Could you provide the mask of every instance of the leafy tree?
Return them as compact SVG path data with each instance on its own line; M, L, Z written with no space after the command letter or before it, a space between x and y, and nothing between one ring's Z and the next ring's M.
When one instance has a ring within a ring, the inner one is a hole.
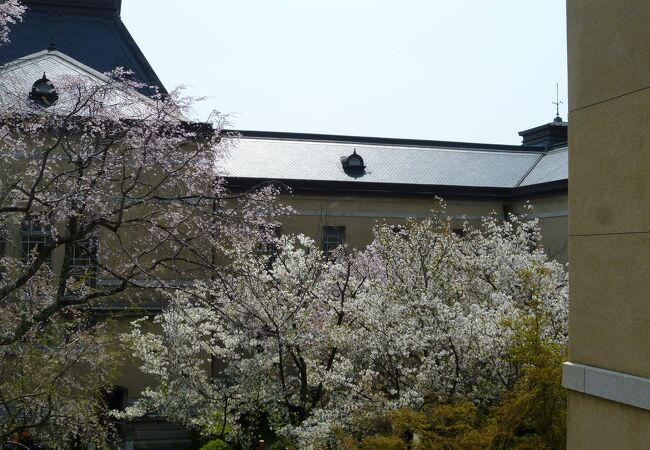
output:
M512 388L504 392L499 402L494 406L481 408L472 402L462 401L439 404L426 404L419 408L404 408L368 419L362 424L355 424L357 433L350 433L340 429L337 436L339 446L351 450L374 448L377 441L387 448L390 441L395 448L428 449L457 449L480 448L503 449L557 449L566 447L566 394L561 385L561 365L566 357L566 347L561 343L542 336L540 322L545 320L534 307L529 315L521 315L514 324L513 345L509 352L508 360L521 368L521 376Z
M562 364L567 358L566 345L543 332L546 321L550 320L547 311L533 304L531 314L518 318L514 325L515 329L513 346L510 352L511 362L522 368L522 375L510 391L506 393L504 399L493 412L492 417L495 433L491 448L551 449L564 448L566 444L566 409L567 405L566 392L561 384L561 372Z
M184 118L193 102L176 92L145 97L138 92L145 86L130 80L129 74L119 69L100 79L83 75L62 75L52 78L50 87L56 90L55 102L44 104L31 100L20 86L24 85L19 66L9 65L0 69L0 229L2 237L0 273L0 446L27 431L37 440L59 449L73 442L104 441L110 430L103 391L110 388L116 349L106 329L111 325L95 312L108 302L126 307L144 300L161 298L160 292L185 289L197 279L218 272L223 236L264 236L259 227L273 211L274 188L266 188L251 194L229 195L216 167L227 143L220 134L223 117L216 115L211 123L195 124ZM6 26L19 18L23 9L15 0L0 2L0 40L6 39Z
M480 414L477 407L471 402L458 402L439 405L426 405L418 410L410 408L402 408L374 418L368 421L362 432L353 435L340 431L337 437L339 446L349 450L392 448L421 450L438 449L462 449L489 448L492 437L492 429L486 425L485 416Z
M231 446L226 443L222 440L216 439L218 440L212 440L202 446L200 450L231 450L232 448Z
M143 360L145 371L160 376L162 389L151 391L132 413L157 410L208 434L219 434L219 427L232 426L233 434L243 440L255 438L266 425L300 447L337 445L336 429L363 436L368 422L377 417L392 417L391 428L405 430L395 435L365 435L376 446L387 448L406 438L480 441L481 414L496 405L532 371L519 355L520 329L515 324L539 313L536 331L543 341L562 347L566 339L567 281L563 267L545 256L537 223L511 216L509 222L487 217L479 230L467 229L464 238L453 234L441 208L425 221L409 221L405 227L378 226L374 241L365 252L348 252L342 248L326 259L309 238L285 236L277 240L273 257L255 250L257 244L246 241L231 241L229 272L187 293L171 297L169 307L156 320L162 328L162 334L148 333L139 326L128 337ZM408 431L411 425L427 422L428 433ZM213 374L196 365L198 360L213 361ZM451 417L445 422L437 422L428 415ZM395 417L391 411L404 411ZM457 405L450 410L443 405Z

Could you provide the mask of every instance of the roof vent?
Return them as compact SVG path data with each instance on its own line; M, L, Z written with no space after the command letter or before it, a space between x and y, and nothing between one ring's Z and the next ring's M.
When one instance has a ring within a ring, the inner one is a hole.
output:
M352 154L346 157L342 157L341 160L344 172L349 175L356 178L362 176L365 172L365 167L363 159L360 155L356 153L356 148Z
M29 99L41 106L46 108L55 104L58 99L58 94L52 82L46 77L45 73L43 73L43 77L35 82L29 95Z

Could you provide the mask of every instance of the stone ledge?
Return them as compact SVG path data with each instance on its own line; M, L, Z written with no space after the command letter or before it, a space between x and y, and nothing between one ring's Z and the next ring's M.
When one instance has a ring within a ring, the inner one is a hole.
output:
M571 362L563 363L562 383L563 387L575 391L599 397L643 409L650 410L650 378L646 378Z

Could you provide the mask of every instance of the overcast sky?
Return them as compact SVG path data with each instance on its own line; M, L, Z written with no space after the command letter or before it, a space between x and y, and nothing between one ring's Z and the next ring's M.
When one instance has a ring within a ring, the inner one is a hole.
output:
M518 131L552 121L555 114L555 89L559 82L561 116L566 120L566 33L564 0L238 0L123 0L122 19L168 90L180 84L189 85L188 93L209 98L197 111L197 118L206 118L212 108L232 115L232 128L245 129L519 144Z

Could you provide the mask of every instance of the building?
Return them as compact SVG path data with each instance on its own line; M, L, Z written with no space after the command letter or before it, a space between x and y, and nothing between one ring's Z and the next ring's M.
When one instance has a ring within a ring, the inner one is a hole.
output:
M7 261L18 262L50 272L49 281L57 277L61 289L56 301L66 296L79 298L89 294L101 297L102 301L93 303L92 320L111 318L116 330L128 330L130 321L146 312L160 311L161 302L152 285L142 285L143 289L129 289L114 269L130 258L118 248L134 249L148 234L142 229L135 233L112 233L102 226L93 225L85 231L79 229L93 220L90 216L114 210L115 188L121 184L114 181L123 170L93 170L107 162L109 166L120 160L120 138L110 132L124 126L131 127L138 120L113 121L111 129L103 127L96 146L81 138L77 126L87 126L85 119L106 119L104 115L75 115L75 125L61 125L68 113L66 107L86 101L95 107L89 96L74 97L57 82L68 79L81 80L74 86L91 94L101 92L101 87L113 84L109 77L57 50L43 50L6 64L0 68L0 106L3 110L3 132L13 126L5 108L17 106L17 123L29 122L20 112L20 103L15 103L17 97L24 103L35 103L55 111L50 117L57 136L70 138L67 144L52 145L52 135L47 133L28 134L27 142L3 138L0 148L3 157L0 166L1 191L8 197L16 185L24 182L35 186L47 178L35 191L53 193L51 174L60 181L68 177L74 164L86 166L76 180L80 183L78 203L85 212L70 213L72 205L58 202L52 197L53 203L36 201L14 213L5 209L0 217L0 239L1 275L4 281L20 278L21 269ZM124 424L121 429L125 443L139 442L139 448L187 448L191 437L189 432L156 416ZM138 362L126 355L121 355L119 371L107 400L112 409L122 409L136 398L145 386L153 384L153 379L138 372ZM135 119L135 111L144 111L154 102L137 91L126 92L120 89L119 96L102 95L99 102L110 107L103 112L111 110L110 104L114 102L120 118ZM147 192L150 186L162 184L160 164L147 164L140 172ZM163 270L155 277L172 284L183 283L186 279ZM35 160L42 161L48 175L38 177L26 167ZM183 139L183 145L176 146L176 155L193 154L186 149L196 143ZM139 153L133 144L124 155L128 155L128 168L137 166L130 158ZM138 213L130 214L125 207L121 209L128 221L137 220ZM2 297L4 307L15 298L17 291ZM100 207L88 206L91 197L102 198ZM89 190L85 182L91 178L100 191ZM32 265L42 254L46 257L40 266ZM107 159L97 158L97 149L109 155ZM21 303L21 310L30 315L27 303ZM135 178L129 175L129 183L137 190ZM117 244L116 238L129 242L123 247ZM54 298L40 292L42 300ZM172 151L163 155L174 160ZM54 82L45 77L44 72L53 78ZM79 158L68 158L74 152ZM148 201L148 214L153 209ZM139 280L153 279L145 276Z
M650 448L650 306L648 299L650 288L650 179L650 34L646 28L650 18L650 7L646 1L599 0L591 2L567 0L569 82L570 152L569 205L570 210L569 233L570 287L569 362L564 366L563 383L569 390L568 427L568 447L572 449L633 449Z
M28 9L22 21L11 27L11 41L3 46L0 52L0 66L7 63L44 50L58 50L75 60L101 73L109 72L118 67L122 67L132 72L135 79L148 84L157 86L164 92L165 88L130 34L120 18L121 0L23 0Z
M401 221L408 217L421 217L429 213L434 195L446 200L455 227L461 228L464 221L476 221L487 214L523 213L526 201L534 205L532 216L540 219L545 238L544 245L550 255L561 261L567 261L567 124L557 117L554 121L522 132L522 146L365 137L317 135L289 133L242 131L228 133L239 136L223 166L232 188L247 189L263 182L277 181L290 188L294 194L283 198L295 207L297 214L285 220L285 231L310 234L322 239L324 227L339 227L335 240L344 238L354 247L361 248L370 242L372 226L379 220ZM158 87L164 92L165 88L120 19L121 0L26 0L28 10L23 21L12 28L11 42L0 51L0 65L48 51L60 62L65 59L68 63L98 75L119 66L132 71L135 79ZM362 165L356 168L348 164L349 158L356 150Z
M301 232L319 239L326 248L333 241L345 241L353 247L361 249L372 241L372 227L379 222L399 223L410 217L421 218L431 214L435 196L442 197L448 206L447 214L453 219L452 226L460 231L465 221L476 224L481 218L493 213L506 217L508 213L523 214L528 201L534 206L531 216L539 218L544 237L543 244L549 255L560 261L567 261L567 122L556 121L521 132L524 144L520 146L383 138L248 131L228 132L237 137L222 166L232 189L249 189L262 183L275 182L292 191L281 199L295 208L295 215L283 219L283 230L292 233Z
M567 261L567 196L568 172L567 123L558 118L552 122L521 132L522 146L384 138L248 131L228 131L235 141L222 165L231 188L241 191L265 183L278 183L289 188L281 199L294 207L296 214L282 219L284 232L312 235L321 241L325 250L344 242L360 249L372 241L372 226L382 221L398 224L410 217L419 218L429 216L435 195L445 199L455 229L462 230L464 222L477 223L484 216L495 213L506 218L508 213L525 213L527 201L535 205L531 216L539 218L544 236L544 246L549 255L561 261ZM12 30L11 43L0 51L0 64L8 64L5 68L24 70L24 96L42 73L80 73L102 80L102 73L121 66L133 71L133 78L165 88L120 20L120 0L28 0L29 10L24 20ZM162 421L136 423L125 430L125 443L143 448L176 448L189 442L187 433ZM133 402L149 381L138 373L136 362L126 362L119 377L120 404ZM153 298L148 308L155 310L158 306Z

